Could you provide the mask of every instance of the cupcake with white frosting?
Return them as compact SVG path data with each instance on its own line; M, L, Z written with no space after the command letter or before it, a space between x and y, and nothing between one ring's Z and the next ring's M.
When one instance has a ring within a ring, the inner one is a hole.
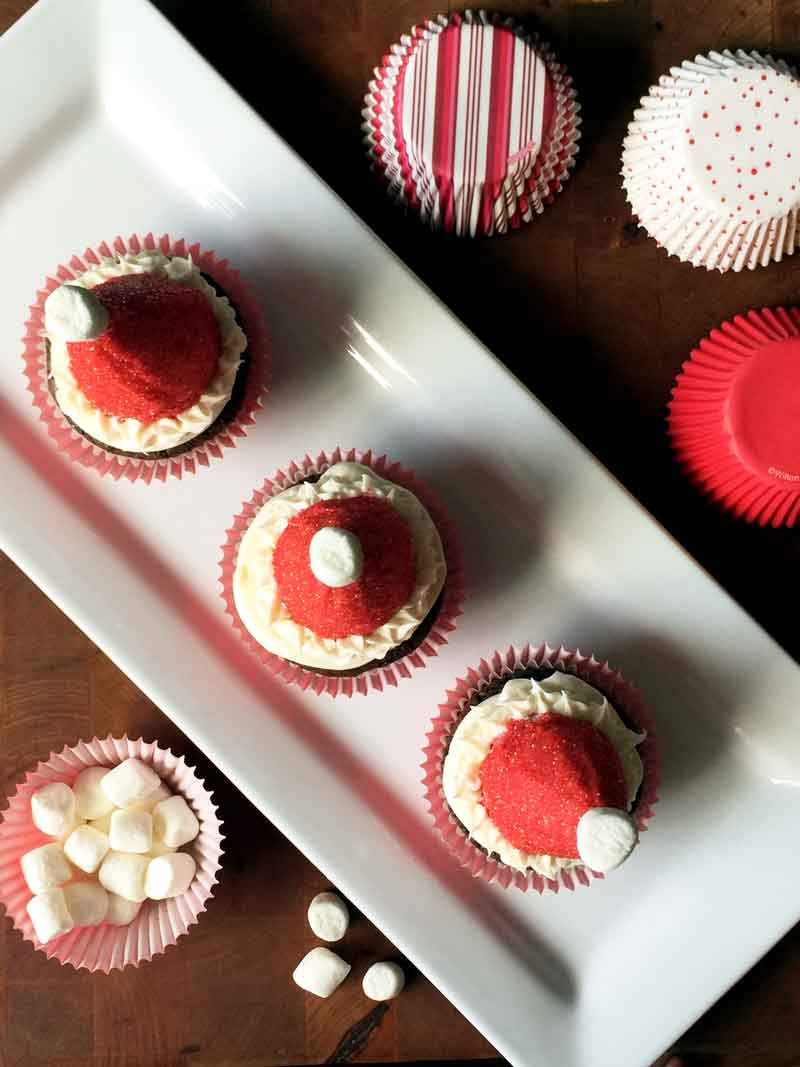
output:
M546 646L534 651L527 647L494 657L457 684L433 725L424 765L429 807L451 850L474 874L521 888L573 888L620 866L633 853L656 798L657 764L652 727L636 693L617 673L590 657Z
M337 451L280 472L244 508L223 551L223 588L228 610L247 642L275 671L290 680L331 693L361 691L393 683L436 652L461 609L461 564L454 533L440 505L411 473L378 457Z
M105 245L59 269L57 281L49 279L28 323L25 359L34 397L53 434L66 449L90 466L113 462L115 475L137 476L160 461L164 465L190 452L203 465L243 430L259 403L266 379L266 337L260 314L243 287L236 271L198 247L149 237ZM175 462L173 473L192 466Z

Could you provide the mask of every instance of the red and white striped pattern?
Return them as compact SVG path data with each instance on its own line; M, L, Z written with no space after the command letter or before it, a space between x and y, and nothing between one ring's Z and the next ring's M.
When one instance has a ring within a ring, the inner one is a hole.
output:
M364 127L370 152L397 199L419 211L432 224L460 234L496 234L527 220L557 193L574 162L579 134L578 106L567 74L548 49L508 20L468 12L426 23L401 39L376 71L365 101Z

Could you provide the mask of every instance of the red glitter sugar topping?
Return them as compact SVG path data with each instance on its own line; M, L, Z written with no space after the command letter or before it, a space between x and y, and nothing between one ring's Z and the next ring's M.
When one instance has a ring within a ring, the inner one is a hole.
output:
M391 504L377 497L361 496L317 502L292 518L278 540L273 554L273 570L279 595L293 620L321 637L340 638L352 634L366 635L388 621L411 596L415 580L413 541L408 524ZM357 580L343 587L332 588L319 581L311 571L308 549L312 538L319 529L330 526L346 529L359 537L363 555L363 570Z
M106 414L149 422L176 415L193 405L216 373L221 349L219 330L210 302L204 294L192 286L148 273L116 277L95 287L93 291L109 312L109 326L97 340L68 343L71 370L79 388L94 406Z
M505 731L496 739L481 768L483 803L489 816L502 833L516 848L532 853L578 859L577 823L586 810L597 806L627 809L627 791L621 761L612 743L594 724L553 712L547 712L537 717L510 721Z

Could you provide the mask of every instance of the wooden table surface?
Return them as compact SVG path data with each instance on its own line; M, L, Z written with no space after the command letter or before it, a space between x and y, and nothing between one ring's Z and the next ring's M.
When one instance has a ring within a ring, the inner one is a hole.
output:
M618 177L621 138L636 100L667 67L708 48L744 46L791 57L800 51L800 0L716 0L504 1L499 10L528 16L569 66L580 94L584 124L578 168L554 208L510 238L471 243L433 234L392 208L365 164L359 130L361 98L372 67L393 40L437 8L409 0L238 0L212 4L159 0L162 11L492 350L506 362L777 639L797 657L800 640L791 593L800 542L794 532L755 529L733 521L697 495L675 470L664 437L665 404L671 381L693 344L720 320L749 308L796 300L797 257L752 273L711 275L670 259L631 222ZM496 1056L493 1050L426 980L416 975L400 1000L367 1016L359 979L369 962L395 952L366 920L357 918L347 945L355 976L328 1002L304 996L289 980L294 964L314 942L303 918L308 902L327 882L108 660L8 560L0 562L0 770L5 793L38 758L78 738L111 732L154 737L191 757L211 784L227 819L225 873L209 909L189 938L151 965L107 977L75 972L46 961L4 923L0 932L0 1067L174 1067L270 1067L278 1064L467 1059ZM796 1067L800 1062L800 929L796 929L675 1045L689 1067ZM29 0L0 0L0 32L30 6Z

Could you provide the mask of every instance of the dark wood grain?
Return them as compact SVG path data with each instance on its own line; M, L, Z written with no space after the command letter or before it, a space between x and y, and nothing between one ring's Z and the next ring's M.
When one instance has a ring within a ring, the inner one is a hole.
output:
M577 170L558 202L533 224L504 240L468 242L432 233L392 208L365 165L359 126L362 93L375 63L397 37L436 9L415 0L239 0L207 5L188 0L158 0L158 6L243 95L466 323L506 362L692 552L796 657L800 649L791 589L800 556L797 533L757 530L731 520L697 494L675 470L663 435L665 406L673 376L695 342L720 320L750 307L797 300L796 257L761 271L717 276L670 259L635 226L619 185L620 145L631 110L650 82L671 65L708 48L753 47L796 59L800 56L799 0L506 0L501 10L529 18L570 66L583 104L584 133ZM353 978L328 1003L303 996L289 981L294 964L313 942L303 917L309 898L327 884L145 697L6 560L0 566L0 783L5 794L36 759L78 737L109 732L151 735L187 754L211 784L229 820L225 872L208 912L189 938L151 966L107 977L79 974L45 961L4 924L0 942L0 1067L223 1067L265 1067L342 1059L375 1062L492 1057L494 1051L428 982L414 974L404 995L380 1013L360 996L360 978L371 961L397 954L377 930L358 917L343 953L353 965ZM795 1067L800 1061L800 930L795 930L676 1044L688 1067ZM30 6L28 0L0 0L0 32Z

